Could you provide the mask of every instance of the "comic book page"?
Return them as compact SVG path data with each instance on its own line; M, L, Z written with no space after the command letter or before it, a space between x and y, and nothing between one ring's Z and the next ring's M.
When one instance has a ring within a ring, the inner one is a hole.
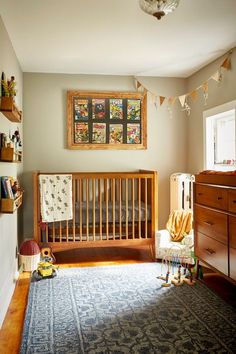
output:
M127 126L127 143L130 144L139 144L140 142L140 124L134 123L128 123Z
M105 117L105 99L92 99L92 118L95 119L104 119Z
M89 138L88 123L75 123L74 140L75 143L87 143L89 142Z
M122 144L123 142L123 125L121 124L110 124L109 129L109 142L113 144Z
M130 120L140 120L141 114L141 105L140 100L134 100L128 99L127 102L127 119Z
M106 123L93 123L92 138L92 142L95 143L106 143Z
M84 99L74 98L74 115L75 121L84 120L88 120L88 99Z
M123 119L123 104L122 99L110 99L110 119Z

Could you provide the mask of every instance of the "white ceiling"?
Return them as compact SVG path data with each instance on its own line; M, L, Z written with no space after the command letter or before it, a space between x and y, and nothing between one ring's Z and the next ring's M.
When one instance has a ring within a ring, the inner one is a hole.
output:
M144 13L139 7L139 0L0 0L0 13L9 35L23 71L30 72L71 73L157 76L178 77L187 77L208 63L217 58L236 45L236 0L180 0L180 5L176 10L159 21L153 17Z

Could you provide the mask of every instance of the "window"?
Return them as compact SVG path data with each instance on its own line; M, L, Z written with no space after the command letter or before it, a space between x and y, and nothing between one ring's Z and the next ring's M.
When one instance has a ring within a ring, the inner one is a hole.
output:
M205 159L204 167L205 169L226 171L236 169L236 131L235 133L236 126L235 122L236 108L236 101L228 103L203 112L204 124L204 161Z

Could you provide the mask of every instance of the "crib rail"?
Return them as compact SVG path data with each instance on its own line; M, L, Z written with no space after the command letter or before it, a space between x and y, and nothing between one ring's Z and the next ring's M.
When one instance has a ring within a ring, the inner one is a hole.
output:
M119 173L115 172L105 173L86 173L82 172L78 173L72 173L73 213L73 219L68 221L62 221L49 223L45 225L45 231L40 226L40 206L39 185L38 178L40 173L34 173L34 234L36 241L40 244L44 242L50 243L55 251L66 248L85 247L98 247L110 245L126 245L136 242L149 243L153 243L155 230L157 230L157 173L154 171L140 171L135 173L125 172Z

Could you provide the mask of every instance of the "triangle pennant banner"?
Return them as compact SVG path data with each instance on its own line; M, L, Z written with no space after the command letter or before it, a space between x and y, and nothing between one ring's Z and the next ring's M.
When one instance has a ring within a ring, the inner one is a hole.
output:
M219 81L219 77L220 75L218 69L211 77L212 79L218 82Z
M174 105L175 101L176 101L176 97L169 97L168 102L169 105Z
M138 89L142 86L140 82L138 80L137 82L137 89Z
M221 66L222 67L226 69L227 70L229 70L231 67L231 61L229 57L225 59Z
M185 103L186 95L183 95L178 97L182 107L183 107Z
M202 89L203 87L204 92L208 92L208 82L206 82L202 84Z
M190 93L190 97L191 97L193 101L195 101L197 97L197 92L198 91L194 90Z
M161 96L159 96L160 103L160 107L162 105L166 98L167 97Z

